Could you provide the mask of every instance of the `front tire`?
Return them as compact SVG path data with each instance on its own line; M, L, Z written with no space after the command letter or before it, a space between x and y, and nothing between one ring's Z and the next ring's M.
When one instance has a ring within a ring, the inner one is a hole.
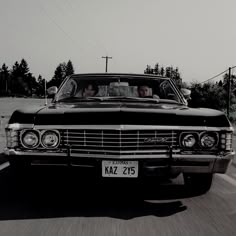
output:
M212 183L213 178L213 174L211 173L206 173L202 174L196 173L185 173L183 174L184 178L184 182L187 188L192 191L196 193L200 193L201 194L205 193L210 190Z

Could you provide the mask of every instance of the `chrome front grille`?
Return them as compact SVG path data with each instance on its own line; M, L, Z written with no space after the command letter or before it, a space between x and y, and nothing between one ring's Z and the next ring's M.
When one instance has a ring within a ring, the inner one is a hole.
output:
M149 154L164 153L168 151L171 145L174 149L178 148L178 135L175 131L165 130L116 130L84 129L71 130L67 130L61 131L62 145L70 146L71 150L71 153L98 154L111 154L115 155L126 154L130 155L135 154Z

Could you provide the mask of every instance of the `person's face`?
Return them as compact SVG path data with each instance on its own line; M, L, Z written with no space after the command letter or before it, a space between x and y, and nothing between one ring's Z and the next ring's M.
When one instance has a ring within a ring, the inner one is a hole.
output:
M87 89L86 87L83 94L84 97L88 97L93 96L95 95L95 91L92 85L88 85Z
M149 87L147 86L141 86L138 91L139 92L139 96L142 97L147 97L149 94Z

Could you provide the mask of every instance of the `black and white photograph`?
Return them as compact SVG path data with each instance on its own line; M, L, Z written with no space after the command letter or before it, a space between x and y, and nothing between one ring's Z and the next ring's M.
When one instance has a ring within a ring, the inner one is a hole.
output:
M0 53L0 235L7 236L144 236L190 236L236 235L236 72L236 2L232 0L54 0L0 0L0 26L1 30Z

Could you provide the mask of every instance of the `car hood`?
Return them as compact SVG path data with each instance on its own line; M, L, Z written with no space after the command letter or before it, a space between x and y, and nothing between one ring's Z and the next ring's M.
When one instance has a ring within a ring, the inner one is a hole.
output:
M97 125L110 125L114 124L129 125L152 125L185 126L199 126L222 127L226 127L230 126L230 123L223 112L216 110L204 108L189 108L185 106L177 104L173 104L125 103L102 103L90 102L92 103L70 104L54 104L44 107L31 107L24 109L15 111L10 118L9 123L19 123L39 125L90 125L88 124Z

